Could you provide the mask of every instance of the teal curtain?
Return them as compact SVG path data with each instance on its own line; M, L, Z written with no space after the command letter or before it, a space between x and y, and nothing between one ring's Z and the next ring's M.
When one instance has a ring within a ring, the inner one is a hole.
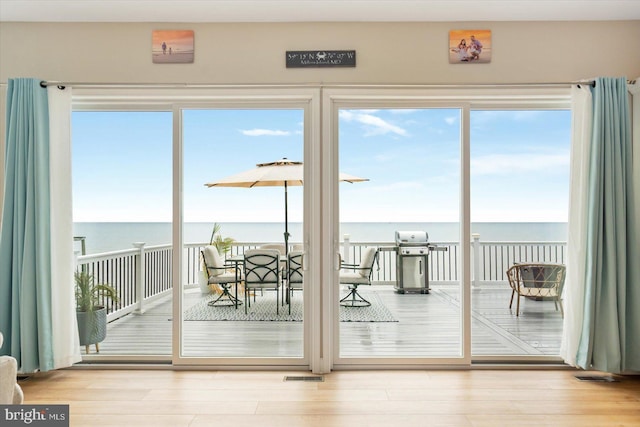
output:
M614 373L640 371L640 291L640 271L639 242L635 231L637 214L632 203L634 191L640 190L633 186L631 120L626 78L597 78L593 90L593 121L591 145L591 160L588 176L586 265L585 284L584 318L576 362L579 367Z
M47 90L39 86L39 79L9 79L7 91L5 177L4 205L0 233L0 327L5 337L5 343L1 351L16 358L21 372L47 371L53 368L51 285L49 158L49 122Z

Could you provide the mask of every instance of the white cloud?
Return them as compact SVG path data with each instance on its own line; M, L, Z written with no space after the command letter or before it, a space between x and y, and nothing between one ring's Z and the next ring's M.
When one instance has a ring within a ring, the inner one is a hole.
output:
M340 118L348 122L354 121L364 125L366 131L364 136L383 135L383 134L392 133L402 136L408 136L408 132L404 129L398 126L392 124L372 114L355 111L341 110L339 114Z
M524 153L510 154L492 154L471 159L471 173L474 175L501 175L526 172L539 171L549 169L567 170L569 163L569 153L553 154Z
M279 130L261 129L251 129L249 130L239 130L243 135L250 136L289 136L292 132Z
M448 125L452 125L458 122L459 117L453 116L449 117L447 117L446 116L445 121Z

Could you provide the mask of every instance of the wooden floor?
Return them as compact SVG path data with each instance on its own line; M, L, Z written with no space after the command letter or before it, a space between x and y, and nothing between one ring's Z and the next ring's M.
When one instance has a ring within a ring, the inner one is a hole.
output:
M399 322L340 322L340 357L459 357L461 352L461 332L459 291L453 287L435 287L430 294L396 294L390 286L374 286L372 290L377 293ZM559 354L562 330L562 318L552 301L536 301L523 299L519 318L508 308L510 289L475 289L472 294L472 354L476 356L512 356L517 355L554 356ZM184 321L184 355L198 357L303 357L303 322L292 322ZM130 315L109 324L107 338L100 346L100 355L171 355L171 300L167 299L153 307L143 315ZM185 307L198 302L202 297L197 289L185 294Z
M621 382L586 382L577 380L573 370L363 371L338 371L324 376L324 382L283 381L284 376L310 376L304 372L265 372L138 370L101 370L71 369L38 374L22 382L26 404L69 404L71 426L196 427L200 426L233 427L362 427L414 426L487 427L549 426L582 427L640 426L640 378L617 377Z

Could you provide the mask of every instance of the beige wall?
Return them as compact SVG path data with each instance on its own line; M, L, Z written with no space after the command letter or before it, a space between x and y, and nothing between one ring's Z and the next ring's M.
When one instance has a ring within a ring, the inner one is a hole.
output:
M61 23L0 23L0 84L13 77L30 77L71 82L238 83L366 83L379 84L564 82L599 76L625 76L631 79L640 76L640 54L636 45L640 37L640 21L598 22L506 22L484 23L313 23L239 24ZM452 29L492 29L493 56L490 64L448 64L448 32ZM193 29L195 33L195 62L191 64L153 64L151 60L151 31L155 29ZM312 50L317 49L356 49L358 67L342 69L285 69L286 50ZM0 160L4 165L4 133L2 122L5 116L4 86L0 91ZM3 184L0 174L0 210Z
M625 76L632 78L640 75L640 55L635 47L640 37L640 21L598 22L395 23L168 24L134 23L0 23L0 83L12 77L34 77L52 80L91 82L177 82L200 83L427 83L508 82L546 82L569 81L598 76ZM449 64L447 48L449 29L492 29L493 58L490 64ZM153 64L151 60L151 31L155 29L193 29L195 33L195 62L191 64ZM285 69L285 50L356 49L358 67L342 69Z

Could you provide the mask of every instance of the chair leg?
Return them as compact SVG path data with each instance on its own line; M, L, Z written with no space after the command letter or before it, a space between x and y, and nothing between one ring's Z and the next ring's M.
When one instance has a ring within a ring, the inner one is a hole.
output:
M563 305L561 300L559 296L558 297L556 301L557 301L557 305L559 305L562 318L564 317Z
M221 284L223 291L218 297L218 298L208 303L209 306L215 306L218 304L218 306L233 306L237 309L238 304L240 303L237 298L237 284L236 287L236 297L233 296L230 291L230 286L227 282L227 284ZM225 297L228 302L225 305L221 303L225 301Z
M518 293L517 298L517 302L516 315L518 318L519 314L520 298L520 294Z
M344 306L353 307L366 307L372 305L369 301L363 298L357 291L358 285L352 285L348 287L350 291L346 296L340 300L340 305Z
M511 310L512 306L513 299L515 292L516 291L512 289L512 291L509 307Z

